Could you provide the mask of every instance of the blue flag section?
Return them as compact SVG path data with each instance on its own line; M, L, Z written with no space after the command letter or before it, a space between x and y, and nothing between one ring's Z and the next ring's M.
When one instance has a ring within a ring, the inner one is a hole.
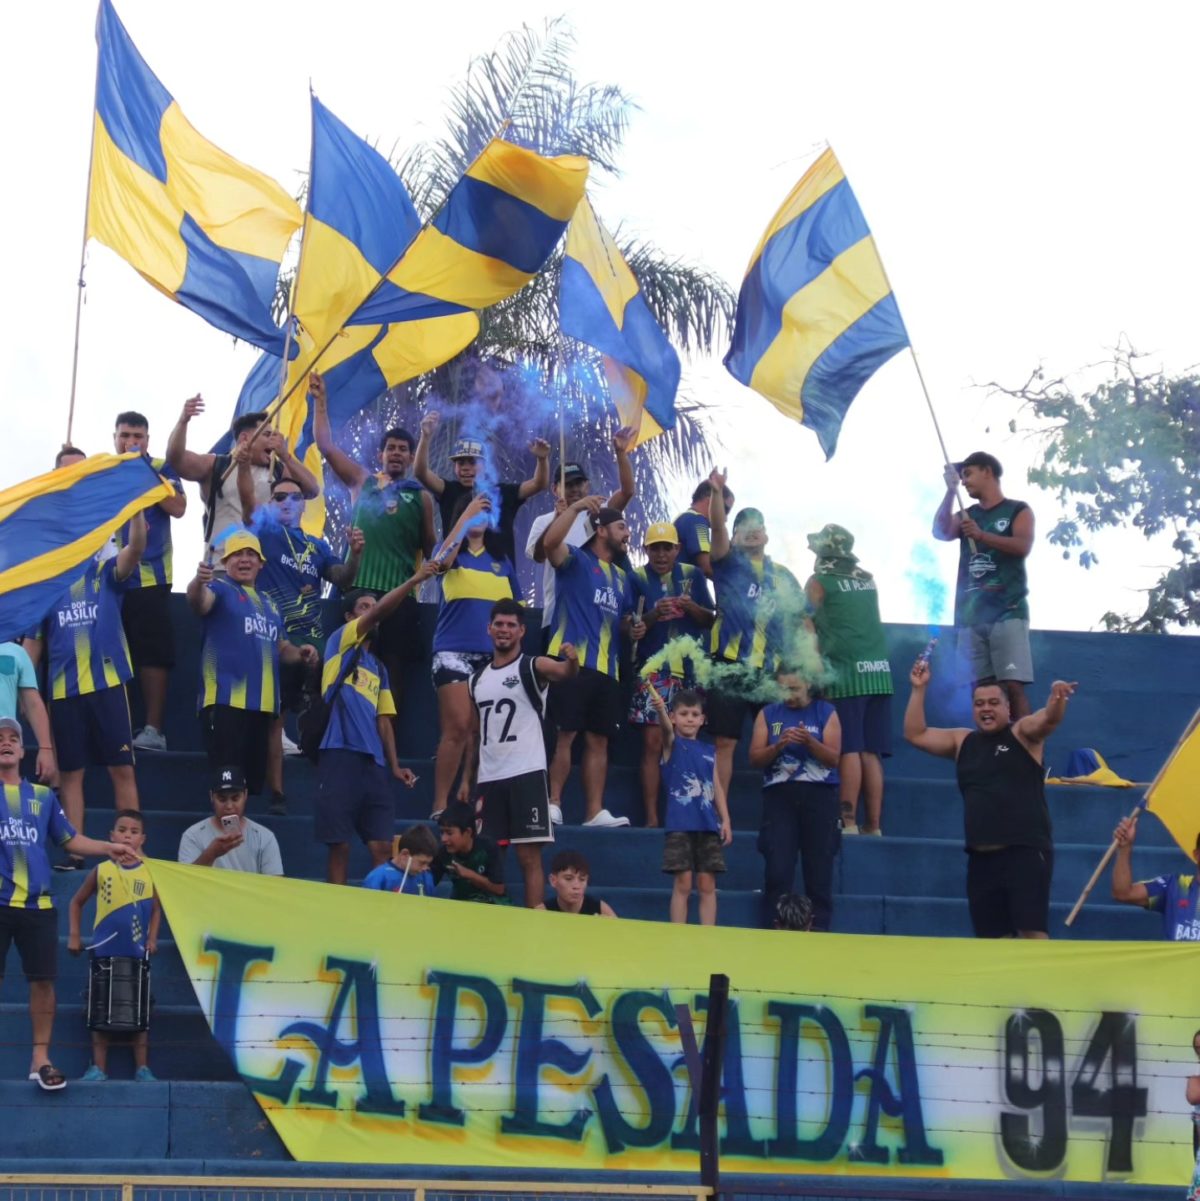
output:
M272 318L271 305L280 261L301 220L298 206L277 183L221 151L192 128L173 99L142 58L108 0L101 0L97 26L98 64L87 234L112 248L160 291L222 330L259 347L282 353L284 337Z
M175 495L174 487L157 474L146 455L94 455L73 466L56 470L0 492L0 641L13 640L38 624L80 572L81 565L103 548L111 536L137 512Z
M832 150L827 149L804 175L774 217L752 258L739 295L733 341L724 363L733 377L763 395L784 413L814 430L827 458L834 453L844 415L866 381L885 362L910 342L872 237L856 199Z
M559 299L560 324L563 332L601 352L610 386L622 423L638 429L635 446L675 426L675 399L681 372L678 356L646 304L637 281L612 238L599 221L586 195L580 202L570 224L562 268Z

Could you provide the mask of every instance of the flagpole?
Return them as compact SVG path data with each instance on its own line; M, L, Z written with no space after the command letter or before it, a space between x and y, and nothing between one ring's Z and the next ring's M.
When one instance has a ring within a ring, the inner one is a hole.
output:
M1200 709L1198 709L1145 792L1141 801L1129 815L1130 820L1136 821L1141 811L1145 809L1154 789L1178 754L1180 750L1200 722ZM1118 849L1118 842L1114 839L1101 859L1064 922L1066 926L1071 926L1099 878Z
M249 445L253 444L270 423L274 415L295 392L302 382L317 366L345 328L344 322L319 350L302 375L279 397L268 408L263 419L250 438ZM447 203L454 189L452 187L434 211L405 245L392 263L349 315L368 302L388 281L391 272L396 269L423 232L430 227ZM459 179L464 178L492 144L503 135L512 122L511 117L506 117L495 134L488 140L464 170ZM527 81L528 72L512 95L511 106ZM222 483L233 473L232 462L222 477Z
M83 296L90 207L91 189L94 167L95 133L98 105L99 62L100 48L97 44L96 65L94 78L92 116L90 134L89 161L85 193L85 205L79 269L77 280L77 290L68 417L65 445L71 445L77 385Z

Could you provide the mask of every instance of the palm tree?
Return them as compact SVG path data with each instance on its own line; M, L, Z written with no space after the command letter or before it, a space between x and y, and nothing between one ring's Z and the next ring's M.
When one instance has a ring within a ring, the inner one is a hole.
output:
M567 457L589 463L597 491L614 485L610 440L617 423L598 355L560 332L557 303L562 254L560 248L537 277L513 297L481 313L480 335L467 351L438 370L390 390L348 423L340 437L364 462L372 462L379 432L396 424L416 431L422 408L440 407L445 419L432 448L435 470L459 431L482 364L499 374L505 401L483 417L492 444L499 452L499 478L521 478L531 467L525 444L535 435L557 442L561 419ZM526 27L505 37L497 49L470 62L465 78L450 90L445 136L414 146L396 165L420 213L431 215L491 138L501 130L507 139L543 154L579 154L591 160L593 184L618 173L616 158L636 105L617 85L577 82L569 62L575 38L560 17L535 30ZM734 293L720 277L618 230L613 234L639 283L647 303L676 347L686 354L708 354L727 339L736 304ZM706 474L711 458L700 401L687 393L686 380L677 399L676 428L646 444L633 456L640 497L629 513L634 525L671 516L669 488L673 478ZM344 526L345 502L333 487L330 498L333 530ZM474 428L480 421L478 405L469 409ZM526 519L549 504L528 505Z

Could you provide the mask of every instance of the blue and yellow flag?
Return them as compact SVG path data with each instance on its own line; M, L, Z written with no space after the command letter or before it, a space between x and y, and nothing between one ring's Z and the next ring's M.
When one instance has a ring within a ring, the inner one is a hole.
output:
M298 206L275 181L232 158L198 134L142 58L108 0L101 0L97 27L98 63L87 233L120 254L153 285L218 328L262 348L282 353L283 337L270 315L280 260L301 219Z
M1189 858L1193 856L1200 838L1200 791L1197 784L1200 779L1200 711L1197 711L1162 769L1145 796L1145 807L1157 816Z
M0 492L0 641L15 639L37 625L79 574L80 565L101 550L116 531L136 513L175 495L174 487L157 474L146 455L95 455L71 466L55 470Z
M611 236L599 221L586 195L578 206L570 223L560 283L559 312L562 331L601 352L610 389L622 423L638 429L635 447L675 425L674 401L681 374L678 356L649 309L637 281Z
M466 171L428 225L424 227L376 293L351 317L351 325L367 325L444 311L445 305L482 310L514 294L538 273L554 249L583 196L590 164L581 156L546 157L499 139L493 139Z
M782 412L814 430L828 459L834 453L844 415L866 380L885 362L910 342L868 226L833 151L827 149L804 175L774 217L754 253L739 295L732 345L724 361L732 376L770 400Z

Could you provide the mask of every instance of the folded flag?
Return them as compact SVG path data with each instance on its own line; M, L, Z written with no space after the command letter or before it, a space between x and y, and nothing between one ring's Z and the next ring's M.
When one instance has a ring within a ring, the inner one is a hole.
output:
M680 360L646 303L637 280L585 195L570 222L560 280L559 313L562 331L602 353L606 375L622 423L638 430L635 447L675 426L675 398L680 378Z
M275 181L236 160L199 135L143 59L108 0L101 0L97 28L98 60L91 174L87 211L87 234L112 248L161 291L223 331L281 355L284 339L270 313L280 260L300 221L300 208Z
M1200 790L1196 787L1200 776L1200 712L1198 710L1145 796L1145 807L1157 816L1184 852L1191 858L1195 852L1200 834Z
M1122 778L1109 767L1101 754L1092 748L1084 748L1070 752L1065 773L1060 777L1048 777L1045 783L1061 785L1088 785L1121 788L1135 787L1135 782Z
M834 453L844 415L865 382L885 362L910 342L866 221L832 150L827 149L804 175L774 217L752 257L739 296L732 344L724 363L733 376L771 401L778 409L814 430L827 458Z
M14 640L37 625L79 574L81 565L104 548L109 539L138 511L175 496L174 486L159 476L145 454L95 455L71 466L55 470L0 492L0 641Z

